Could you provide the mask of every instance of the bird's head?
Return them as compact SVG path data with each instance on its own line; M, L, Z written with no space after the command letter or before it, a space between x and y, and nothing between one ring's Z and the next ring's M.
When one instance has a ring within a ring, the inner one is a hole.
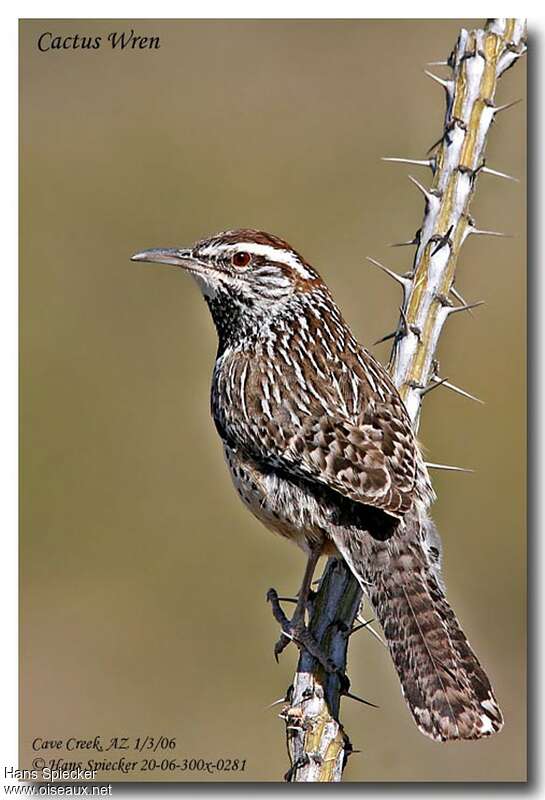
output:
M220 338L227 333L241 333L249 328L255 327L271 316L280 313L304 295L324 286L318 274L290 245L278 237L248 228L223 232L199 241L189 248L159 248L142 251L132 256L132 260L174 265L183 268L195 278L211 310Z

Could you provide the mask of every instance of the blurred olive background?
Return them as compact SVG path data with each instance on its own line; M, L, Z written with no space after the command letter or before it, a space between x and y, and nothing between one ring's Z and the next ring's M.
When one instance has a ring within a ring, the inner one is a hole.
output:
M387 243L411 238L422 217L422 198L406 178L408 170L426 182L424 169L380 162L381 155L422 157L441 132L444 91L423 75L423 64L447 57L462 25L473 28L484 20L383 21L279 20L267 21L35 20L21 22L21 767L30 768L33 737L177 736L179 757L247 759L244 774L138 773L129 779L279 781L288 766L283 724L267 705L284 694L297 656L291 647L277 666L271 651L278 632L264 597L270 585L287 594L297 590L303 569L303 554L265 531L242 507L231 485L209 412L209 381L215 353L215 332L196 285L179 270L128 261L131 254L146 247L184 245L218 230L240 226L263 228L286 238L320 269L360 340L369 345L396 325L400 289L363 260L369 254L404 272L411 266L412 248L388 250ZM418 733L405 707L387 651L362 632L351 643L349 671L354 691L380 705L380 711L344 701L343 720L357 749L346 771L346 781L518 781L525 777L525 188L483 175L472 210L479 226L515 233L511 239L473 238L464 245L457 286L468 300L486 299L486 307L448 321L440 346L441 374L487 401L483 407L439 388L426 401L421 436L430 460L473 467L477 474L433 473L439 499L433 512L445 544L445 572L451 601L495 685L507 719L504 733L479 743L437 745ZM35 45L41 32L101 36L133 27L138 34L161 36L159 51L84 50L40 53ZM497 119L486 155L490 167L525 176L525 110L521 105ZM519 63L500 81L499 103L525 97L525 64ZM385 362L390 346L382 343L373 350Z

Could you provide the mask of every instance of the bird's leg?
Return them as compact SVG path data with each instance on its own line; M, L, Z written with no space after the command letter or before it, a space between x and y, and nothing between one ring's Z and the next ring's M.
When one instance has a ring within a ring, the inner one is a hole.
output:
M267 599L271 604L274 617L279 623L282 629L282 633L274 649L276 660L292 639L299 646L307 650L311 655L317 659L327 672L335 672L336 668L332 661L325 656L318 643L307 628L305 621L305 615L315 569L321 553L321 547L313 547L310 552L306 566L302 584L299 592L295 610L291 620L288 619L282 610L276 590L270 589L267 594Z
M317 563L321 554L321 547L316 546L311 549L306 566L301 587L299 591L297 603L292 618L292 625L300 625L305 626L305 617L309 596L311 589L313 578Z

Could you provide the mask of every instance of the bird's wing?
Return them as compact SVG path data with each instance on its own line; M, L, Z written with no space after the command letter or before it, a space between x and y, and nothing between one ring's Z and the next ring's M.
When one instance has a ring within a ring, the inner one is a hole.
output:
M413 492L417 475L417 467L414 438L390 402L376 406L372 417L356 425L340 413L330 410L305 418L301 427L292 431L284 445L279 441L274 418L269 425L265 424L271 435L262 452L271 454L280 467L291 469L305 477L321 483L354 501L377 507L396 516L404 515L414 500Z
M306 375L304 393L297 392L297 376L291 375L288 367L269 384L263 371L253 370L251 374L241 374L238 384L243 387L243 403L231 403L232 412L226 415L223 433L234 445L242 448L266 466L326 486L353 501L379 508L399 518L410 508L415 498L415 486L424 469L404 404L381 366L373 360L373 364L379 369L378 378L382 381L381 392L372 391L357 373L346 372L328 382L314 385ZM241 407L245 416L242 420L237 412Z

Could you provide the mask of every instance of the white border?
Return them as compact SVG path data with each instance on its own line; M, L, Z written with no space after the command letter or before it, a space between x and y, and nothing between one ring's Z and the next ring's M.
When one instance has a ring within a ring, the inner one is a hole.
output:
M87 18L125 19L192 18L306 18L431 19L453 19L453 10L457 19L465 18L483 20L493 12L497 16L502 13L506 16L532 16L533 25L544 15L537 3L512 3L499 2L492 8L484 9L482 14L476 14L475 4L465 0L456 3L455 7L446 3L441 6L429 0L408 4L399 0L392 0L388 5L366 4L352 0L339 0L335 4L321 0L281 0L257 4L248 0L210 0L206 3L168 0L156 0L152 3L123 0L97 0L93 3L79 3L75 6L65 0L56 0L45 5L37 0L26 0L11 4L17 8L11 13L23 18L33 17L45 19L58 18L68 19ZM408 17L407 11L414 12Z
M306 18L406 18L408 11L414 12L412 18L452 18L453 7L444 3L442 9L429 0L408 6L406 2L392 2L387 7L351 2L324 3L316 0L301 2L282 0L257 6L249 2L210 2L202 4L156 0L152 3L103 1L74 4L64 0L46 4L34 1L5 4L1 11L0 47L3 123L1 127L2 189L0 194L2 231L2 248L0 310L0 358L2 384L0 388L0 518L0 592L2 657L0 663L0 764L17 762L17 522L18 425L17 410L17 323L17 224L18 138L17 60L18 18L215 18ZM456 3L456 18L486 18L490 13L530 17L530 30L537 48L529 57L533 60L534 102L543 94L543 71L538 49L544 45L544 11L535 3L511 4L507 10L502 2L478 15L474 4L466 1ZM533 351L541 350L540 363L531 368L538 373L534 387L542 399L543 360L543 327L537 319L531 332L539 340ZM543 148L543 106L539 109L531 109L535 151ZM533 532L536 539L543 535L539 500L545 491L540 474L533 484L537 505ZM534 199L543 185L543 165L536 151L532 167L535 177ZM539 702L539 707L533 710L538 728L545 717L543 693L540 689L529 705ZM533 287L540 295L533 308L545 309L544 281L534 279ZM532 601L536 602L540 582L545 571L542 561L533 571L536 584ZM377 794L370 785L353 784L354 789L368 797ZM540 741L534 751L535 768L540 778L539 764L543 759ZM543 451L544 439L541 426L536 426L534 433L539 440L537 457ZM535 272L543 268L535 241L533 256L533 268ZM542 602L533 611L537 627L545 616ZM539 665L543 665L541 640L533 653ZM479 791L461 784L459 790L467 798ZM534 664L536 684L542 680L543 669ZM391 793L410 791L410 786L392 786ZM188 785L177 789L186 796L194 794ZM531 217L539 228L541 209ZM197 795L205 798L209 793L201 787ZM533 405L537 413L542 402L536 398ZM145 796L160 794L150 787ZM513 786L513 793L520 791L520 787ZM448 793L455 793L452 783ZM535 542L533 556L538 555ZM0 788L3 792L3 771ZM271 791L272 785L262 784Z

